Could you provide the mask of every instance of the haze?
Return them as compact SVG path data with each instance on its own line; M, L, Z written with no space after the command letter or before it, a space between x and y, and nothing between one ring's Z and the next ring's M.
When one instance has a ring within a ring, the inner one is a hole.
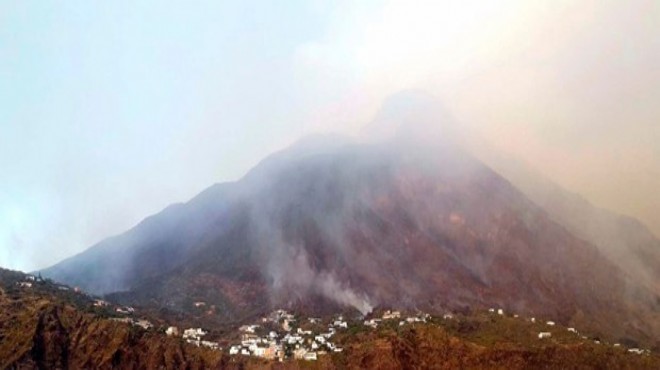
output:
M315 1L156 2L6 1L0 7L0 266L28 271L44 267L83 250L104 237L120 233L173 202L185 201L213 183L238 179L263 157L311 132L335 132L356 135L373 119L384 99L400 90L421 89L441 101L474 144L523 161L552 180L601 207L638 218L660 235L660 126L660 28L660 3L653 1L391 1L365 2Z

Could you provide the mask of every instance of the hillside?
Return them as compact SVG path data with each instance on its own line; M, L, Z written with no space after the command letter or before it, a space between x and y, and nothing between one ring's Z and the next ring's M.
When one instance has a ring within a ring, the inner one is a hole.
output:
M598 338L558 325L549 326L541 318L533 319L503 312L469 311L438 317L416 313L398 313L390 319L381 309L365 317L352 315L344 321L336 316L310 318L300 315L292 316L286 330L279 320L269 324L260 319L255 332L270 339L298 338L300 345L285 345L283 362L238 354L230 354L228 347L240 340L238 329L227 332L219 341L228 345L225 349L212 350L187 344L178 336L166 337L161 327L146 329L116 321L92 304L95 300L81 292L24 274L0 269L0 368L19 369L88 368L111 369L267 369L409 369L422 368L445 369L469 368L490 369L502 368L515 369L539 368L656 369L660 364L660 357L651 352L605 342ZM328 330L332 331L335 351L316 350L313 360L294 359L296 348L307 348L313 340L308 339ZM539 332L548 332L552 337L539 339ZM156 323L159 318L149 317Z
M537 368L653 368L658 365L658 356L632 354L628 349L603 343L575 334L560 326L549 326L544 322L533 323L528 319L507 315L503 316L485 312L471 312L460 315L454 315L450 318L430 318L427 323L400 324L386 321L375 330L350 327L339 342L346 350L333 358L335 364L344 362L350 368L373 368L442 369L469 368L473 369L492 368L522 369ZM548 339L538 339L539 332L551 333L552 337Z
M221 353L192 346L153 330L147 330L122 322L113 320L106 314L101 315L93 309L91 298L70 288L43 281L20 273L0 269L0 369L62 369L66 368L77 369L93 368L98 369L125 368L141 369L170 368L205 369L218 363Z

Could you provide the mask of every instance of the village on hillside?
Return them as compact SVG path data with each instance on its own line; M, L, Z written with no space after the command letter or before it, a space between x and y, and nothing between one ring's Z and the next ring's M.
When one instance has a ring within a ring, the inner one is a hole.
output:
M299 318L284 310L280 309L262 318L260 323L241 326L239 330L241 334L240 342L230 346L229 355L250 356L279 361L289 358L311 361L317 360L319 356L342 352L343 348L334 341L335 335L349 328L349 321L342 315L335 316L330 319L311 318ZM399 324L423 322L430 316L425 314L403 318L399 311L386 311L381 318L373 318L359 322L352 319L350 325L362 325L375 329L382 320L391 320L402 319Z
M437 317L421 312L412 314L394 310L377 311L365 316L357 316L349 319L341 315L325 318L304 317L295 315L282 309L278 309L263 317L257 322L240 326L237 331L235 341L223 348L218 341L204 339L210 331L200 328L189 328L181 330L176 326L157 327L148 320L140 317L139 311L130 306L116 305L102 299L89 296L77 288L71 288L34 275L25 275L23 280L15 282L19 289L31 290L40 287L63 294L71 295L88 304L95 312L102 312L109 319L138 327L144 330L158 330L171 337L179 337L188 344L217 351L224 351L231 356L242 356L281 361L288 359L315 361L321 356L345 351L335 340L339 334L353 328L361 330L375 330L384 324L393 327L403 327L407 325L432 325L438 322L449 322L456 319L455 315L450 313ZM536 325L541 325L546 329L537 331L537 340L544 341L552 339L557 332L555 321L538 320L534 317L523 318L516 314L505 313L502 308L489 308L485 313L494 317L507 317ZM610 345L614 347L623 347L619 342L611 344L603 342L598 338L590 338L571 326L562 330L585 341L591 341L597 345ZM639 355L648 355L652 353L647 349L627 348L627 352ZM203 306L205 302L194 302L195 307Z

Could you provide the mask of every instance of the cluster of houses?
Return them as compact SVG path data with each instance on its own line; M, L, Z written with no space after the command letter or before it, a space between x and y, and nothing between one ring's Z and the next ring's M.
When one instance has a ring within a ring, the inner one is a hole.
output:
M386 310L380 318L372 318L364 321L363 324L368 327L375 329L378 327L381 322L391 320L399 320L399 326L403 326L407 324L418 323L426 323L430 316L429 314L422 313L417 316L409 316L402 320L401 319L402 316L400 311ZM448 314L443 317L446 319L450 318L451 320L452 316Z
M110 320L118 322L120 322L140 327L146 330L153 328L153 324L150 321L142 319L138 319L130 317L123 317L121 318L110 318Z
M121 322L130 324L136 326L140 327L146 330L150 329L154 327L150 321L143 319L134 318L135 310L132 306L118 306L113 308L111 303L106 301L102 299L94 299L92 305L93 307L98 308L109 308L122 317L116 317L111 319L114 321Z
M109 302L106 301L101 299L95 299L93 305L95 307L107 307L110 305Z
M628 352L640 355L644 354L649 355L651 354L650 350L646 349L647 350L636 348L631 348L627 350L629 351Z
M209 333L200 328L190 328L184 330L181 336L183 340L190 344L194 345L198 347L205 347L214 350L221 350L220 345L216 342L205 340L202 338ZM170 326L164 331L167 336L179 337L179 329L174 326Z
M26 275L24 281L18 282L16 283L19 287L24 288L32 288L33 284L33 283L38 281L38 278L32 275Z
M201 339L208 333L200 328L190 328L185 330L184 331L182 337L187 343L192 344L199 347L205 347L214 350L221 350L217 342L208 341Z
M130 315L134 313L135 311L133 307L127 306L123 306L125 307L118 307L115 309L115 313L116 312L123 315ZM98 302L95 302L95 306L96 304Z
M116 307L115 306L113 311L122 317L113 317L109 319L115 321L143 328L145 330L149 330L155 326L149 321L145 319L141 319L134 317L135 309L129 306L120 306ZM102 299L94 299L92 305L93 307L98 308L112 308L112 304Z
M332 342L333 336L340 330L348 328L347 322L340 315L327 325L327 331L315 333L311 330L303 330L300 326L293 330L297 323L296 318L291 314L283 310L276 310L266 317L262 318L262 325L245 325L240 328L241 336L241 343L230 346L228 354L233 355L250 356L272 360L282 361L286 358L291 358L310 361L316 361L319 356L334 352L341 352L344 350ZM310 324L321 324L321 320L316 318L307 318ZM266 326L277 329L268 331Z
M312 361L317 360L319 356L344 351L332 341L337 331L348 329L348 323L343 316L337 316L328 323L326 329L316 331L302 329L293 315L283 310L276 310L269 315L261 319L261 325L245 325L239 328L241 335L241 342L230 346L229 355L250 356L272 360L278 360L282 361L286 358L291 358ZM362 321L364 325L376 329L381 322L391 320L399 320L399 326L415 323L426 323L430 315L422 313L416 316L403 317L400 311L387 310L378 318L372 318ZM316 318L307 318L309 324L320 325L323 320ZM444 315L444 319L452 319L453 315ZM277 329L268 331L267 327Z
M19 287L28 289L32 288L37 283L42 283L47 281L41 277L41 275L37 276L31 275L25 275L25 279L22 281L16 283ZM59 289L57 290L66 291L72 290L68 286L56 284L54 285ZM81 293L80 289L76 287L74 290L77 293Z

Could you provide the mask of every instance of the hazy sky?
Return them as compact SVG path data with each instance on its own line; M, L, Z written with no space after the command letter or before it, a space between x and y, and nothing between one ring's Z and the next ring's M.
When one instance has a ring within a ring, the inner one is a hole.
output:
M500 150L522 158L555 181L600 206L637 217L660 235L660 2L654 0L534 1L527 0L393 1L77 1L0 1L0 266L28 270L46 266L82 250L101 239L123 231L173 202L185 201L212 183L237 179L264 156L309 132L334 131L354 134L373 117L384 97L402 89L421 88L439 98L465 128Z

